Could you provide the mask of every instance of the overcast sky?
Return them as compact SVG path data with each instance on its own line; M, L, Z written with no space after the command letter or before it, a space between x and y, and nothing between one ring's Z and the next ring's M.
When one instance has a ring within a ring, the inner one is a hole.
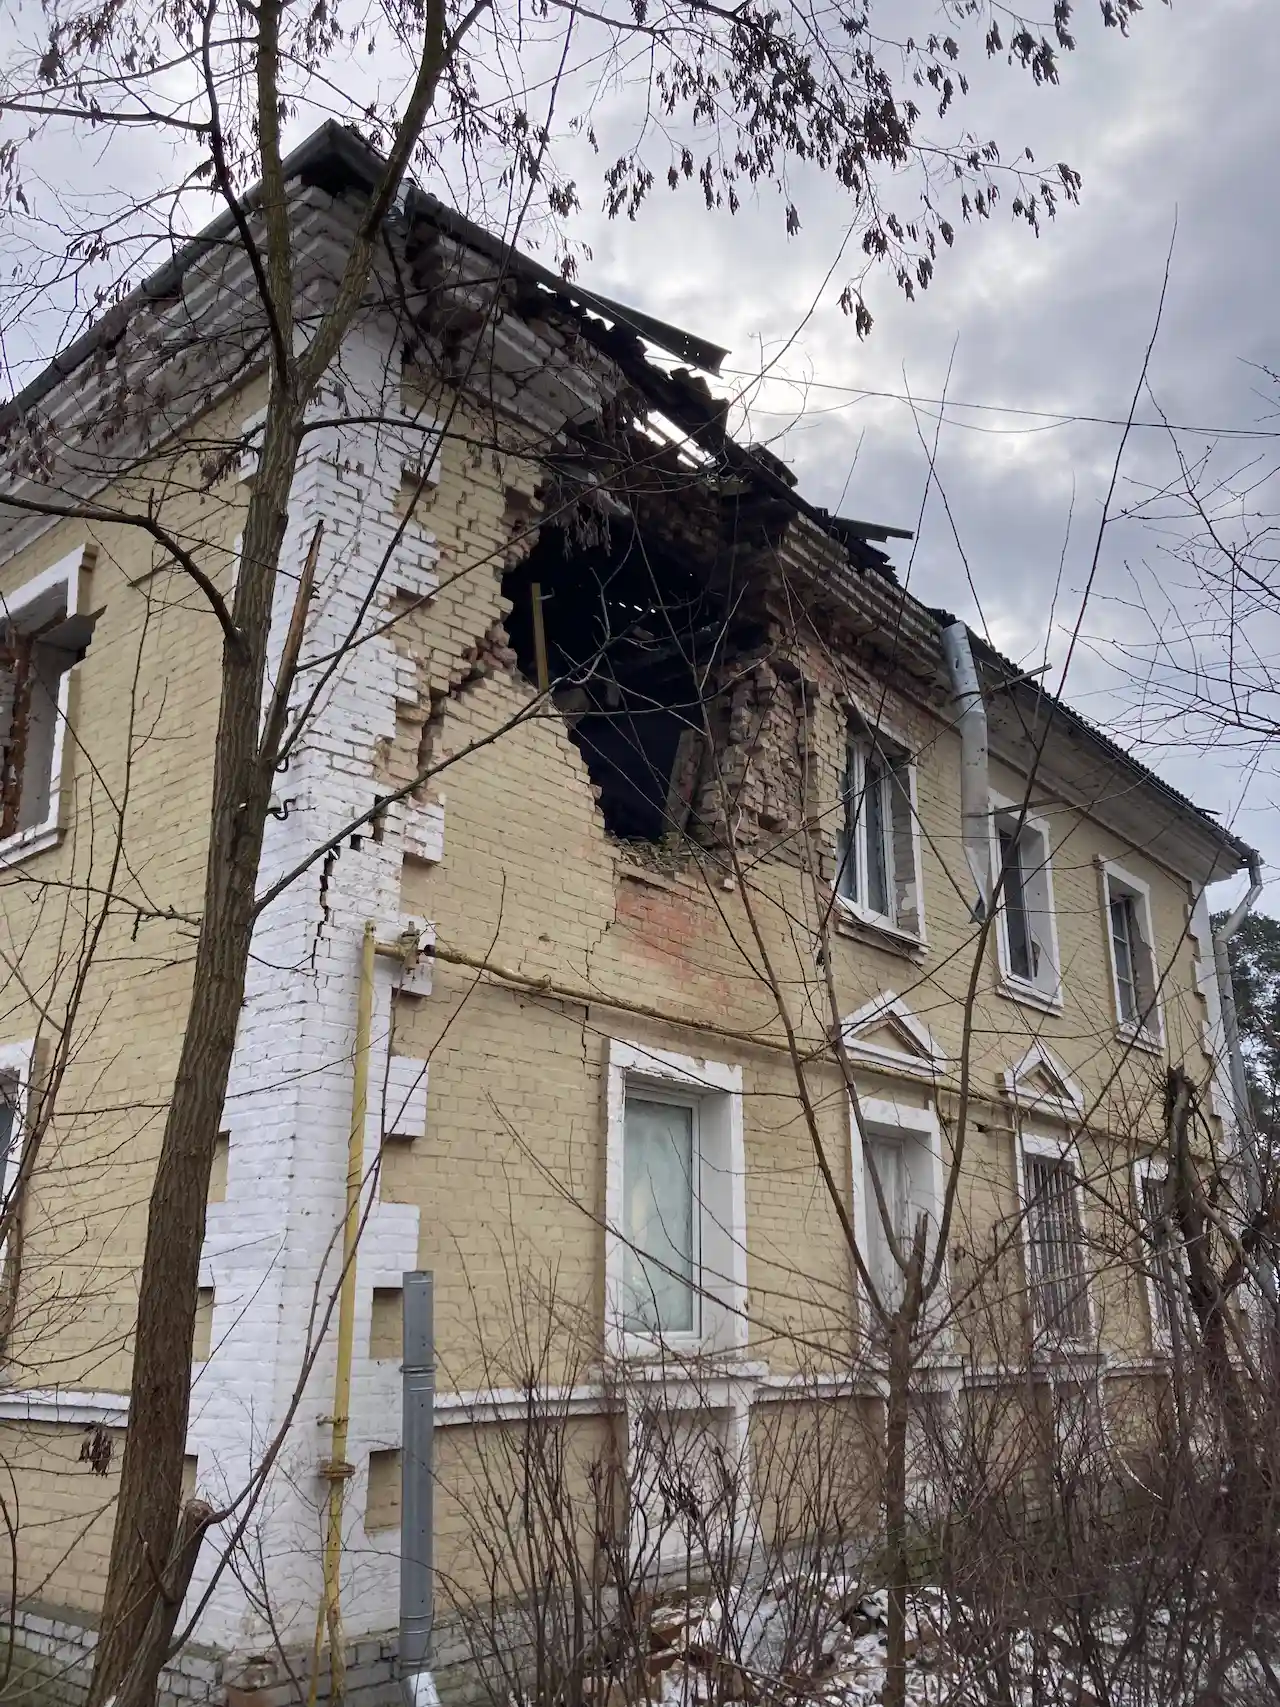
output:
M1277 435L1220 442L1209 471L1218 479L1249 466L1250 510L1273 507L1260 480L1280 459L1280 394L1258 369L1280 367L1276 301L1280 261L1280 29L1274 0L1180 0L1148 6L1127 41L1080 12L1080 52L1063 60L1061 86L1040 90L1002 65L981 80L966 116L978 130L1031 146L1038 160L1067 159L1084 174L1082 205L1064 209L1038 240L1005 216L964 234L926 294L907 304L884 274L867 288L876 327L862 344L835 303L839 276L812 314L809 309L841 240L843 207L834 192L807 197L801 236L785 241L772 203L731 220L707 220L692 202L657 201L638 224L596 225L590 281L733 348L726 369L758 372L762 355L796 383L763 387L751 415L755 437L774 436L812 499L857 517L915 527L920 511L937 408L866 396L875 391L1006 407L1008 412L947 408L936 463L956 528L931 490L915 550L896 544L893 557L917 596L955 611L1020 663L1063 662L1080 610L1121 428L1016 414L1017 410L1124 420L1154 325L1171 240L1171 279L1149 376L1155 404L1172 423ZM1064 692L1083 713L1132 740L1161 774L1227 820L1280 870L1277 767L1252 742L1197 746L1194 731L1137 715L1130 684L1187 620L1203 663L1219 650L1198 619L1205 607L1188 569L1171 555L1170 504L1108 531ZM1143 429L1129 439L1116 506L1122 511L1174 477L1178 466L1166 432ZM1260 659L1280 658L1280 631L1250 629ZM1188 461L1204 453L1211 434L1180 434ZM1152 399L1143 398L1139 418L1159 421Z
M1043 89L1002 63L980 68L962 122L1015 148L1028 143L1041 163L1065 158L1084 175L1082 205L1065 208L1038 239L1002 212L942 256L932 288L908 304L884 272L866 285L876 326L863 343L835 303L845 270L822 286L843 243L847 203L832 185L798 179L803 229L787 240L774 195L732 217L706 215L696 195L656 195L637 222L603 220L589 185L575 234L592 246L583 281L731 348L721 384L742 389L752 437L768 441L795 466L807 497L848 515L916 528L940 397L949 398L938 439L938 487L928 493L916 545L893 547L899 574L924 601L951 609L1027 667L1051 658L1055 688L1080 611L1121 428L1152 331L1171 240L1170 285L1139 419L1191 426L1178 440L1193 462L1224 428L1209 469L1217 481L1247 470L1251 511L1270 508L1269 472L1280 457L1280 393L1259 369L1280 366L1275 307L1280 260L1277 0L1150 0L1127 41L1080 7L1078 53L1063 58L1061 86ZM1280 768L1251 741L1204 745L1205 727L1172 726L1149 714L1191 652L1179 631L1191 629L1202 664L1224 655L1191 572L1170 554L1177 532L1147 516L1108 529L1064 690L1067 698L1257 846L1280 872ZM45 150L46 176L64 187L122 192L173 173L165 153L136 132L109 159L63 139ZM1178 468L1167 433L1141 427L1128 444L1115 506L1122 512L1169 482ZM1249 622L1254 670L1280 654L1280 631ZM625 136L625 101L596 118L607 146ZM1155 697L1135 687L1153 659L1164 685ZM27 313L28 338L47 343L51 331ZM291 129L294 142L316 121L303 114Z

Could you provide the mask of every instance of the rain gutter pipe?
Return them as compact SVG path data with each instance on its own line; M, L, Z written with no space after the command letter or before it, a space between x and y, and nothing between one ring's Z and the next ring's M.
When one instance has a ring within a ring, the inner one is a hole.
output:
M433 1299L433 1274L429 1271L412 1271L403 1275L402 1466L399 1656L400 1690L405 1707L438 1707L438 1696L429 1661L433 1619L433 1448L435 1381Z
M967 625L958 621L942 629L941 642L951 684L954 720L961 739L961 806L963 850L977 889L977 899L972 909L974 918L980 921L986 917L991 904L990 813L988 734L986 709L972 653Z

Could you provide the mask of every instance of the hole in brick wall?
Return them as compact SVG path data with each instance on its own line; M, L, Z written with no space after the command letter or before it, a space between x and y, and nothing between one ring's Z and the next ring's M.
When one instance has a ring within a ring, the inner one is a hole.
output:
M544 525L531 552L504 576L503 591L514 607L505 625L523 675L535 684L539 676L533 587L539 588L547 667L555 698L598 791L606 828L621 839L654 841L685 829L701 759L704 720L699 683L725 644L726 600L692 558L645 535L629 517L591 522L578 534L556 524Z
M399 1527L401 1515L401 1452L395 1448L370 1451L364 1522L367 1531Z
M422 468L406 468L402 473L395 503L395 513L398 518L420 519L432 506L439 490L439 481L425 476Z
M372 1302L370 1353L372 1358L398 1359L402 1356L402 1322L403 1294L401 1288L374 1288Z
M192 1355L193 1361L200 1362L207 1361L211 1354L215 1290L211 1287L201 1287L198 1291L193 1337Z
M208 1203L220 1203L226 1201L229 1154L229 1132L220 1132L215 1141L210 1176L208 1198Z

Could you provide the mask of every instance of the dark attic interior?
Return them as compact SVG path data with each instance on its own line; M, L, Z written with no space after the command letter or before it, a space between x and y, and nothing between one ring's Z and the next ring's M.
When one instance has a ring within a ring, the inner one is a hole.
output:
M718 666L731 648L735 653L763 639L764 628L742 618L730 593L694 552L640 528L630 514L602 516L576 507L567 521L545 524L532 551L504 576L503 591L513 604L506 626L522 672L533 685L548 681L598 793L606 829L622 840L655 842L687 831L704 752L706 723L714 716Z
M531 552L506 572L501 589L512 605L506 627L522 673L535 686L549 687L596 788L606 829L621 841L653 843L684 836L715 846L725 805L709 800L708 738L725 761L716 775L742 803L754 764L740 754L735 765L721 748L751 726L753 747L787 664L770 603L780 575L843 576L895 579L887 555L874 544L911 533L830 515L799 496L793 472L765 446L738 446L728 431L728 406L698 373L661 370L648 360L631 310L604 323L578 303L561 300L550 313L615 362L627 388L604 417L577 425L575 447L561 454L542 496L547 516ZM783 568L784 544L798 519L806 517L825 547ZM660 326L645 333L670 350L687 335ZM759 824L768 833L782 822L772 802L760 801Z

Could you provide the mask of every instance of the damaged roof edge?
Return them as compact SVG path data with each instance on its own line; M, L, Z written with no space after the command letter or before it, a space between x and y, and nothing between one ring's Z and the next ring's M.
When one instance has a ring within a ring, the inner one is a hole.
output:
M411 185L406 202L406 219L422 218L476 252L492 258L522 277L545 287L554 294L626 327L648 342L712 374L718 374L728 350L620 302L573 283L503 241L427 193Z
M409 182L401 205L407 221L421 220L577 309L587 311L707 372L717 373L727 350L587 288L576 286ZM165 263L70 344L0 410L0 432L9 427L76 372L103 345L113 341L143 306L174 294L188 269L209 251L237 237L236 217L225 209ZM372 190L379 182L384 160L352 129L330 119L301 143L282 162L285 182L300 180L335 195L346 189ZM1257 858L1256 852L1039 684L1033 689L1069 726L1211 833L1244 867ZM822 531L843 543L912 539L911 530L836 516L805 499L748 448L730 441L738 459L750 467L753 475ZM976 635L972 637L978 657L1007 684L1022 673ZM897 589L897 597L942 627L953 620L947 613L923 605L904 589ZM241 207L251 210L261 199L260 183L245 192Z
M728 350L607 297L571 283L409 183L404 204L409 217L421 217L472 248L510 267L512 271L566 299L622 324L642 338L711 373L717 374ZM171 296L188 270L209 251L237 236L236 218L226 208L165 263L85 330L22 390L0 408L0 431L12 424L82 366L102 344L110 343L145 304ZM331 119L290 152L281 164L285 183L298 179L336 194L346 188L373 189L379 181L383 158L350 129ZM251 210L261 201L262 185L257 182L241 198L242 209Z

